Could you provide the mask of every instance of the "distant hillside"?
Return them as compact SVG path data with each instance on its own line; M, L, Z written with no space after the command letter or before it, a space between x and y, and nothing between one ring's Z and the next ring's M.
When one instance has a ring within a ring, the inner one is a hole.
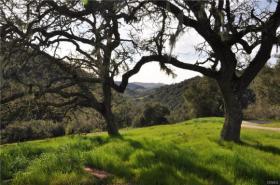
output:
M11 101L1 105L0 114L0 129L4 129L7 125L16 121L46 120L62 121L69 110L69 106L59 107L49 106L44 102L53 102L58 103L64 101L62 97L53 93L49 93L45 95L36 97L30 92L38 92L45 89L51 84L53 88L59 85L65 84L69 84L68 80L62 80L71 77L73 72L77 74L81 77L88 77L92 75L78 68L75 68L66 62L61 65L58 65L53 62L50 62L49 59L43 56L39 55L31 57L30 53L24 49L18 51L9 56L9 60L3 60L5 55L5 46L1 45L0 58L0 99L8 99L14 95L20 94L19 96ZM72 94L79 91L77 86L72 86L64 91L71 91ZM94 90L96 86L92 85L90 89ZM24 93L29 95L21 96ZM74 111L74 107L70 110Z
M183 96L183 94L188 87L189 84L202 78L198 76L193 78L185 80L179 83L169 85L157 84L154 85L155 88L149 88L151 89L146 88L146 91L141 92L137 92L136 91L134 95L131 95L137 99L141 99L145 101L155 102L153 101L159 102L165 105L169 108L171 109L175 109L181 106L181 105L184 101ZM152 87L153 86L148 83L148 86ZM131 90L130 87L129 90Z
M125 91L125 93L124 95L135 98L135 97L139 97L144 96L148 93L149 95L151 92L151 90L153 90L166 85L167 84L159 83L152 83L136 82L132 82L130 83L129 83ZM118 82L117 80L116 84L120 84L119 80Z
M42 56L38 56L28 60L19 60L21 53L15 53L9 60L2 60L1 55L0 56L1 70L0 74L1 80L1 94L0 98L4 99L8 97L12 97L14 93L15 94L21 92L28 92L32 90L39 91L39 88L44 87L48 85L51 79L65 77L67 74L58 66L54 64L50 65L50 62L46 58ZM64 116L64 111L67 109L60 108L48 107L42 102L48 97L48 99L57 99L57 102L59 102L59 98L53 95L48 94L48 96L44 96L35 99L32 95L19 98L0 106L3 108L0 110L1 124L0 128L3 128L9 124L15 121L25 121L43 119L47 120L49 119L57 121L61 121ZM23 56L28 53L22 53L22 54Z
M167 84L159 83L153 83L137 82L133 82L129 83L126 90L139 92L144 91L145 91L161 87L166 85ZM120 84L119 80L118 82L117 80L116 84Z
M162 86L158 88L151 91L145 95L144 99L148 101L155 101L160 102L165 105L170 109L172 110L181 107L181 106L184 101L183 95L189 84L200 79L201 77L198 76L193 78L185 80L179 83L168 85Z
M141 86L145 88L146 89L153 89L161 87L167 85L163 83L151 83L137 82L133 82L129 84L131 84Z
M149 88L153 86L155 88L145 89L140 91L138 90L132 89L128 87L126 91L125 90L125 95L129 96L132 100L134 103L134 108L139 107L143 107L143 105L153 103L159 103L167 107L168 107L171 112L170 117L170 121L172 122L184 120L188 118L186 113L188 111L185 106L186 105L186 101L184 97L184 94L189 87L191 83L196 83L202 79L203 78L198 76L193 78L185 80L179 83L169 85L157 84L148 84Z

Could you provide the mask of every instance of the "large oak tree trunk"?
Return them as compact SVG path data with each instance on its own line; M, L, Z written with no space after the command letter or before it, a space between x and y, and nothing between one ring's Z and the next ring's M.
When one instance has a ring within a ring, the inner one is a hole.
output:
M112 95L111 88L108 82L106 82L103 84L103 88L104 102L103 100L104 109L102 113L102 114L104 117L106 122L108 134L112 136L120 135L119 134L117 125L115 121L114 114L112 112Z
M107 126L107 130L109 135L114 136L120 135L119 134L117 124L116 124L114 116L111 110L111 106L109 109L108 108L104 114L103 113Z
M224 100L225 118L224 124L221 133L221 137L223 140L230 141L239 142L240 140L240 134L242 121L243 117L240 93L236 92L235 92L233 88L230 88L233 86L226 84L228 85L222 86L221 87L220 85Z

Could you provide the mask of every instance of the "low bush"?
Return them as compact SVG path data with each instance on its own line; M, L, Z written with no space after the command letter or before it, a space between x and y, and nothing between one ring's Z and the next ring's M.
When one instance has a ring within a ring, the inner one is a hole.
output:
M69 118L71 119L66 119L64 120L65 124L65 130L66 134L72 134L89 133L95 131L101 131L106 129L106 125L104 120L102 116L97 112L93 110L89 109L82 109L80 112L80 110L73 112L73 113Z
M85 133L89 133L93 131L94 129L95 131L95 126L89 122L81 122L77 121L73 121L68 123L67 124L65 128L66 134L74 134Z
M168 119L166 118L169 114L170 116L170 111L167 107L157 103L153 104L146 104L145 106L142 114L135 116L133 123L133 127L139 127L155 125L160 124L164 124L169 123Z
M33 121L23 122L16 122L7 126L4 130L1 131L1 143L19 142L22 141L35 139L39 139L51 137L61 136L65 134L64 128L62 124L60 123L56 123L51 121L39 120L31 120Z

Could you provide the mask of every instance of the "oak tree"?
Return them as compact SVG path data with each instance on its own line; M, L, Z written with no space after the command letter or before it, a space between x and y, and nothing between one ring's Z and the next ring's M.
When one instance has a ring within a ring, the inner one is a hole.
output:
M160 0L156 1L141 1L137 2L143 7L138 12L143 15L151 17L150 20L162 20L155 28L159 33L148 40L153 43L154 49L148 48L147 50L154 54L154 61L158 61L162 64L169 64L183 69L195 71L216 80L221 91L224 100L225 116L225 122L221 134L221 139L239 142L240 138L240 132L242 120L242 107L241 99L245 90L271 57L272 50L274 46L280 43L279 24L280 26L280 1L262 1L260 2L252 0L248 1L228 0L193 1L189 0ZM202 58L193 63L189 63L178 59L178 55L172 54L172 51L177 41L188 42L188 40L182 40L179 35L189 30L193 30L193 36L199 35L205 41L196 47L197 51L202 54ZM167 41L171 42L169 51L165 50Z
M126 72L129 68L128 63L133 60L134 48L134 42L128 39L127 34L120 34L120 28L135 18L129 14L133 14L134 9L129 9L126 2L118 1L97 1L93 0L89 1L73 0L69 1L63 0L27 0L23 1L13 0L1 0L0 5L1 21L0 19L1 47L1 55L5 57L1 62L6 64L4 66L10 66L14 63L32 63L36 57L44 60L50 66L54 65L59 67L62 72L59 74L51 76L42 83L38 83L31 80L25 75L26 78L17 78L17 80L27 88L14 92L8 96L1 96L1 104L5 104L16 99L32 95L37 99L43 97L47 100L45 104L56 107L72 106L81 107L89 107L98 111L104 118L107 124L107 130L110 135L118 135L118 129L111 109L112 95L111 86L121 92L127 87L129 77L137 72L137 68L124 74L121 84L114 83L114 77L121 72ZM6 75L8 74L4 67L0 70L6 78L15 78L14 74ZM50 94L56 94L61 99L56 99L46 98ZM34 67L33 72L40 69ZM99 89L98 93L95 89Z

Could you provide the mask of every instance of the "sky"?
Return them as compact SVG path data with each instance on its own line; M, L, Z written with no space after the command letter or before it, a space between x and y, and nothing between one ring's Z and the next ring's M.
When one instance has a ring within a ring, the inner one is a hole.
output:
M193 71L177 68L173 66L168 65L174 72L177 75L173 78L172 75L168 75L163 71L160 70L160 66L157 62L153 62L151 63L145 64L137 74L130 78L129 82L144 82L163 83L168 84L177 83L201 74ZM187 32L180 36L177 42L173 51L173 54L177 56L182 61L188 63L194 63L199 57L194 48L194 46L204 41L203 40L196 32L195 32L191 30Z
M177 76L173 78L171 75L167 75L165 72L161 71L159 66L158 63L152 63L145 65L137 74L130 78L129 82L139 82L154 83L158 83L171 84L180 82L186 79L188 79L198 75L200 75L201 74L192 71L175 68L174 67L175 70L174 71Z

